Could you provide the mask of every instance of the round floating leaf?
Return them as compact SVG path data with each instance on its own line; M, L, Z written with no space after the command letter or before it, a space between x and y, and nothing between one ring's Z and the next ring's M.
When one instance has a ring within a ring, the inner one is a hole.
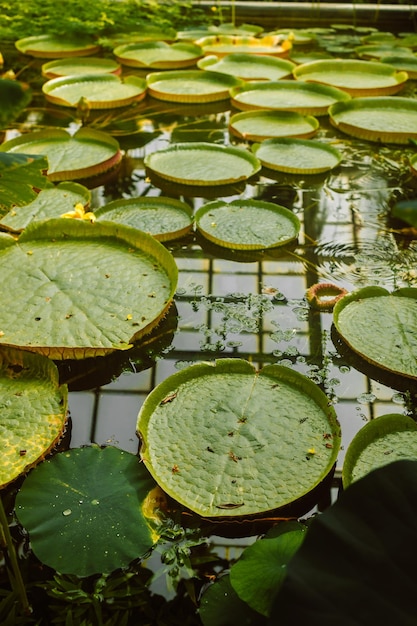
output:
M40 35L23 38L15 42L16 48L22 53L41 58L51 58L55 59L76 56L88 56L97 53L101 47L91 40L85 40L78 38L75 40L64 40L56 36L47 34L48 35Z
M144 510L149 512L149 500L156 485L136 456L116 448L92 446L68 451L57 455L41 464L29 474L16 498L16 513L20 523L28 530L33 552L42 562L61 573L88 576L99 572L104 574L128 565L131 561L144 555L151 547L157 538L144 514Z
M222 34L208 36L197 40L196 43L201 46L206 54L213 54L220 57L233 53L245 53L276 56L279 57L286 56L291 48L291 44L290 40L283 36L265 36L261 37L249 36L240 36Z
M42 65L42 74L49 79L56 78L63 76L71 76L79 74L86 74L109 73L119 74L121 70L120 66L115 60L98 57L91 57L87 58L68 58L53 60Z
M328 85L344 90L352 96L386 96L395 94L402 89L408 77L407 72L400 72L386 64L375 62L351 59L334 59L332 60L319 60L298 66L294 69L293 74L296 79L320 83Z
M209 240L219 245L235 249L263 249L283 245L297 238L300 228L300 222L296 215L289 210L274 203L251 200L238 200L227 203L223 201L212 202L202 206L196 213L195 218L198 230Z
M417 288L404 288L391 293L380 287L366 287L346 295L336 304L333 314L333 318L336 329L348 346L369 362L391 372L415 379L417 374Z
M72 135L63 129L53 129L31 132L10 140L0 145L0 152L15 153L24 153L31 156L45 155L49 161L48 178L52 181L70 180L87 178L110 170L120 162L122 157L118 142L112 137L106 133L86 128L82 128Z
M231 116L229 123L229 131L238 137L250 141L262 141L266 139L277 137L292 137L307 138L315 134L319 127L319 123L317 119L311 116L305 116L293 111L264 111L249 111L235 114Z
M236 563L232 565L230 572L230 582L237 595L253 609L263 615L268 616L274 599L285 577L287 564L301 545L305 537L306 527L297 523L295 528L291 525L289 529L274 537L259 540L245 549Z
M54 359L81 358L106 354L114 350L126 350L133 341L151 330L165 314L172 300L177 280L177 269L172 255L151 236L135 229L106 222L92 223L80 220L60 218L47 220L29 225L18 240L5 236L0 248L0 273L2 277L3 298L0 303L0 344L23 348L42 353Z
M415 549L417 529L417 461L397 461L372 472L346 489L335 504L314 519L308 530L305 541L288 564L287 574L275 600L269 623L290 626L309 624L324 626L344 625L367 626L371 624L400 624L412 626L415 622L415 598L417 590L415 571Z
M215 71L236 76L245 80L278 80L285 77L290 76L295 66L291 61L267 55L254 55L250 53L232 53L220 58L215 55L209 55L198 61L197 66L201 69L211 71Z
M291 138L274 138L265 140L260 144L256 144L252 147L254 153L265 167L279 171L298 174L317 174L329 171L339 165L342 159L341 153L332 146L313 140L307 140Z
M401 414L387 414L372 420L362 428L358 432L352 440L347 450L343 466L342 478L344 487L348 486L354 481L358 480L371 471L394 461L408 459L417 461L417 423L411 418Z
M34 201L20 207L15 207L0 220L1 227L14 232L22 231L31 222L60 216L64 213L73 211L75 206L80 203L85 207L89 204L91 194L87 188L76 183L70 182L63 182L55 186L47 189L41 190Z
M126 66L144 68L167 69L183 68L194 66L197 60L203 56L203 52L201 47L192 43L177 42L172 44L162 41L150 42L132 43L125 45L118 46L113 52L119 62Z
M417 102L411 98L407 98L395 96L385 97L367 97L354 99L349 102L337 102L329 108L329 115L332 125L347 134L362 139L380 142L406 144L412 139L417 139Z
M229 99L229 90L233 87L244 84L242 80L233 76L215 72L207 72L203 70L184 70L180 71L170 71L150 73L147 77L148 93L155 98L160 100L167 101L185 103L204 103L215 102Z
M145 197L117 200L111 202L97 210L95 214L99 220L105 220L127 225L151 234L160 241L169 241L183 236L191 230L193 221L192 216L193 211L189 205L182 201L167 197L157 196L159 197Z
M160 150L147 155L144 160L145 166L162 178L185 185L209 186L214 185L226 185L248 179L261 169L261 163L254 155L242 149L203 142L190 142L174 144L165 149Z
M0 487L4 487L45 456L59 440L65 428L67 413L67 387L59 386L58 372L53 362L42 356L15 350L1 349L0 354L0 399L1 412L0 435L0 451L2 461L0 471Z
M239 516L257 514L281 507L300 498L322 482L334 465L340 443L340 431L333 408L319 388L306 377L289 368L270 364L258 372L249 362L239 359L221 359L213 363L198 363L171 376L155 388L144 402L138 417L138 431L142 441L141 456L154 478L167 493L193 511L206 517Z
M123 80L113 74L99 73L101 74L78 75L51 79L42 86L42 90L48 101L61 106L77 107L82 98L87 100L90 109L101 109L121 107L129 105L145 98L147 85L145 79L133 76L129 76Z

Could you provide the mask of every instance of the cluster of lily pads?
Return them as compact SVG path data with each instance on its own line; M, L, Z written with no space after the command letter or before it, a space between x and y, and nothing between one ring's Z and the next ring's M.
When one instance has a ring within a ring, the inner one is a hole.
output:
M0 144L0 163L3 185L0 189L0 271L4 295L0 305L0 366L2 453L0 484L4 488L46 457L66 431L68 408L67 387L60 384L55 360L100 358L114 351L127 351L160 323L174 302L178 273L174 257L164 244L197 232L212 244L235 250L262 250L288 245L298 238L301 223L292 211L275 203L248 199L207 201L194 215L188 203L168 195L117 200L91 211L91 192L98 174L110 177L120 166L124 155L114 135L88 127L91 111L144 105L150 99L198 108L208 103L224 102L238 110L228 118L229 143L181 142L148 153L143 161L151 182L163 190L167 181L196 196L245 183L263 171L308 175L325 174L341 165L343 154L329 142L314 139L324 118L337 130L360 139L404 145L417 137L417 100L397 95L414 75L416 39L410 36L388 41L397 54L387 55L369 39L357 49L357 59L311 59L297 63L292 50L315 34L281 31L265 35L253 26L237 34L182 32L175 41L120 41L107 59L95 43L78 46L46 36L25 38L15 44L21 54L44 59L42 95L54 106L73 109L78 127L25 132ZM169 515L167 497L193 515L209 520L243 520L267 515L301 500L331 477L340 448L341 432L334 408L317 384L290 368L273 364L258 370L245 360L235 358L195 364L166 379L151 392L138 415L137 433L141 441L140 458L115 448L88 447L55 454L29 473L16 498L16 515L29 534L34 555L60 573L82 576L111 572L148 553L159 539L163 515ZM405 288L392 292L371 286L338 298L333 311L334 327L346 345L373 365L414 383L417 378L417 289ZM345 488L391 460L417 458L416 424L410 417L386 414L363 428L348 448L342 473ZM208 594L201 605L205 624L219 623L205 613L210 594L236 593L262 615L270 615L270 600L256 602L243 584L247 554L227 580ZM284 539L274 529L255 551L276 549L283 568L304 540L305 526L295 525ZM28 187L16 192L21 167ZM283 581L273 573L274 592Z

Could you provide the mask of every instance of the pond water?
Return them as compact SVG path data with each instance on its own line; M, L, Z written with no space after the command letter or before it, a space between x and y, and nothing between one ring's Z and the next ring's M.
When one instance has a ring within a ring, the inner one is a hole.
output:
M159 382L192 363L229 356L245 358L258 367L274 362L294 368L321 386L334 405L342 429L342 447L337 463L333 486L338 486L346 448L363 424L385 413L415 413L415 397L407 382L380 372L338 347L334 337L332 313L310 308L305 292L317 282L330 282L349 291L375 284L391 291L400 287L417 287L417 242L390 215L394 202L417 195L417 179L410 171L409 156L415 152L415 146L375 143L350 137L334 128L326 115L319 118L320 126L315 138L338 149L342 156L341 164L329 173L317 175L286 174L264 170L244 183L219 190L213 186L197 190L174 184L157 185L143 165L146 156L173 143L199 141L250 149L252 145L229 134L229 118L236 112L229 99L212 105L178 105L149 98L127 109L91 113L85 125L110 132L120 142L124 155L119 174L92 191L91 211L120 198L171 196L186 202L195 210L213 199L235 200L254 199L277 203L291 210L299 219L302 227L296 244L259 252L235 251L210 244L195 233L165 246L173 252L180 273L173 307L151 338L127 354L83 364L73 362L60 364L62 379L70 385L69 404L71 419L71 448L91 443L111 444L137 454L139 442L135 432L137 415L146 397ZM63 109L46 103L34 78L35 98L6 138L47 124L54 125ZM417 82L409 80L400 95L416 99ZM29 62L20 79L36 76L37 62ZM142 75L128 67L124 73ZM68 127L73 128L78 124L71 120Z

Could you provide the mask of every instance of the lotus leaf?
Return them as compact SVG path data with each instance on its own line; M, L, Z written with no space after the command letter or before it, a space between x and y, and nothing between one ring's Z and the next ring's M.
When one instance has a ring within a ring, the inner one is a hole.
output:
M106 354L114 350L126 350L135 339L150 331L165 314L171 302L176 287L177 269L172 255L151 236L135 229L106 222L90 223L82 220L57 218L33 223L27 227L18 240L4 236L0 250L0 273L2 277L3 296L0 306L0 343L42 353L54 359L83 358Z
M348 346L362 357L371 363L391 372L413 379L417 378L417 289L409 288L404 288L391 293L380 287L366 287L344 296L336 305L333 314L333 318L336 329Z
M167 493L193 511L207 517L239 516L257 514L281 507L300 498L319 484L333 467L340 444L340 431L333 408L321 390L306 377L286 367L270 365L257 372L249 362L239 359L221 359L213 363L195 364L171 376L156 387L145 400L138 417L138 433L142 440L141 456L154 478Z
M36 556L44 563L61 573L87 576L97 573L109 573L119 568L128 566L131 561L144 555L158 539L151 526L151 519L145 517L145 512L154 515L160 497L154 482L136 456L117 448L92 446L60 453L41 464L29 474L16 498L16 513L19 520L29 533L32 548Z
M0 469L0 487L4 487L44 457L60 439L64 431L67 417L67 387L59 385L58 372L53 362L42 356L16 350L1 348L0 353L0 399L1 411L0 434L0 449L2 462Z

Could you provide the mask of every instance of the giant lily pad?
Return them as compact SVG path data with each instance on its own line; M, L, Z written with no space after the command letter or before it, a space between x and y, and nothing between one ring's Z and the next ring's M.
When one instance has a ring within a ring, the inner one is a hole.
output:
M76 205L80 203L84 206L89 205L91 195L88 189L81 185L71 182L64 182L40 191L36 198L30 203L20 207L14 206L0 221L0 225L7 230L14 232L22 231L30 222L55 217L59 217L64 213L72 211Z
M55 59L67 57L80 56L88 56L97 53L101 47L91 40L83 40L79 38L75 40L64 40L56 36L47 34L48 35L40 35L23 38L16 41L15 45L18 50L23 53L34 57Z
M317 132L319 125L318 120L311 116L305 116L293 111L280 111L260 110L258 111L248 111L231 115L229 122L229 129L231 133L240 138L249 141L257 141L257 142L276 137L290 137L307 138L313 135Z
M399 70L407 72L409 79L417 80L417 57L413 55L404 56L398 55L395 52L391 55L384 56L381 60L382 63L385 63Z
M162 69L173 69L190 67L196 64L197 60L203 56L203 51L201 47L192 43L186 43L179 42L170 44L163 41L154 42L132 43L119 46L112 51L120 63L126 66L143 68Z
M203 70L188 70L156 72L147 76L148 93L155 98L164 101L187 103L204 103L220 101L229 99L229 90L233 87L244 84L241 79L218 72L207 72Z
M217 245L235 249L243 249L247 250L262 249L283 245L297 238L300 228L300 223L298 217L288 209L274 203L252 200L237 200L230 203L222 201L211 202L202 206L196 213L195 218L198 229L202 235Z
M206 55L213 54L219 57L222 57L231 53L246 53L262 55L268 55L281 57L287 55L292 46L291 42L287 37L280 35L259 37L221 34L219 35L211 35L197 40L196 43L202 47Z
M40 465L28 475L18 494L16 501L16 513L19 520L29 533L32 550L41 561L61 573L87 576L97 573L109 573L118 568L128 566L133 559L143 556L152 546L157 537L153 533L150 521L145 518L145 511L152 512L148 504L156 485L136 456L116 448L92 446L61 453Z
M343 486L347 487L353 482L361 478L373 470L398 460L417 460L417 424L412 418L401 414L387 414L372 420L359 430L349 445L345 457L342 474Z
M258 371L248 362L240 359L222 359L212 363L195 364L171 376L157 386L145 400L138 417L138 431L142 440L141 455L147 467L163 490L194 512L207 517L241 516L258 514L281 507L297 500L321 483L334 466L340 443L340 431L334 410L321 390L306 377L291 369L271 364Z
M116 200L111 202L97 210L95 214L99 220L105 220L127 225L149 233L161 242L175 239L185 235L191 230L193 221L192 216L193 211L189 205L184 202L172 198L158 196L160 197L144 197Z
M407 144L410 139L417 139L417 101L410 98L389 96L385 97L369 97L353 99L349 102L339 102L332 105L329 109L330 120L333 126L351 136L376 142Z
M129 76L122 80L114 74L101 73L55 78L48 81L41 88L48 101L61 106L76 107L81 99L86 99L90 108L95 109L115 108L129 105L145 98L147 85L146 80L133 76Z
M329 106L337 102L350 100L350 95L339 89L325 85L297 81L281 80L279 81L265 81L257 83L249 83L245 85L231 88L230 93L232 103L236 108L244 111L248 110L265 109L294 111L306 115L320 116L327 115Z
M67 76L104 73L110 73L119 74L121 71L120 65L115 60L99 57L77 58L66 58L50 61L42 65L42 74L49 79Z
M395 94L402 89L408 78L408 74L382 63L350 59L335 59L333 60L318 60L296 67L293 72L294 77L298 80L314 82L332 86L345 91L352 96L386 96Z
M338 332L349 347L369 362L391 372L414 379L417 377L417 288L404 288L391 293L381 287L366 287L345 296L336 305L333 312L334 323Z
M147 155L144 160L145 166L150 170L165 179L186 185L208 186L213 185L225 185L245 180L258 172L261 167L260 161L252 154L242 149L203 142L176 143L167 148Z
M67 413L67 387L59 385L58 372L53 362L42 356L16 350L8 350L3 348L0 352L0 395L1 399L0 448L2 461L0 471L0 487L3 487L15 479L44 457L60 439L65 428Z
M296 65L290 61L277 57L266 55L254 55L250 53L232 53L220 58L215 55L210 55L206 56L197 62L197 66L201 69L219 72L236 76L244 80L278 80L290 76Z
M15 153L24 153L31 156L36 155L43 155L47 157L49 162L48 177L50 181L56 181L80 179L84 179L110 170L118 164L122 157L118 142L112 137L106 133L86 128L82 128L72 135L64 129L53 129L28 133L7 141L0 145L0 152Z
M292 173L317 174L329 171L339 165L342 159L341 153L334 147L318 141L289 138L274 138L263 141L261 144L254 144L253 151L260 160L262 165L273 170Z
M28 226L18 240L6 236L1 240L0 265L3 295L0 306L0 345L15 346L42 353L54 359L81 358L106 354L115 350L127 349L135 339L150 331L166 312L171 302L176 287L177 269L172 255L150 235L122 225L59 218L34 223Z

